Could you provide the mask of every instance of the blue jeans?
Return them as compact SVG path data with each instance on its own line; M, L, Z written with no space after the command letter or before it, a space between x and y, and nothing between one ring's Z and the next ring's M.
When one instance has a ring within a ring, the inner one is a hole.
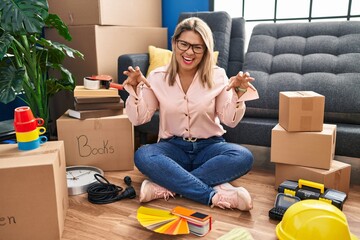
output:
M216 192L213 188L213 186L232 181L247 173L251 169L253 162L253 155L249 150L239 145L225 142L224 137L213 137L206 139L201 139L194 142L189 142L184 140L180 137L172 137L167 139L162 139L157 143L145 145L139 148L135 153L135 164L138 169L151 180L161 186L184 197L206 205L211 205L211 199Z

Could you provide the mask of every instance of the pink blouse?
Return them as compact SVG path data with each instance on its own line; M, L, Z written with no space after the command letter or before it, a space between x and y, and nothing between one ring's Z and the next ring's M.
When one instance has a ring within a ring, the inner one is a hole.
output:
M138 86L136 93L130 85L123 86L129 92L129 96L126 102L126 112L133 125L140 125L150 121L156 110L159 110L160 125L159 126L159 138L168 138L174 136L189 138L206 138L223 135L225 131L220 122L230 127L235 127L243 117L245 112L246 107L244 101L256 99L259 97L257 91L248 88L248 91L239 98L234 90L226 91L229 79L226 75L225 70L216 66L214 69L214 85L210 90L207 86L203 87L198 75L196 74L186 94L182 89L179 77L177 74L175 84L170 87L165 77L167 66L156 69L150 73L147 79L151 86L149 89L146 85Z

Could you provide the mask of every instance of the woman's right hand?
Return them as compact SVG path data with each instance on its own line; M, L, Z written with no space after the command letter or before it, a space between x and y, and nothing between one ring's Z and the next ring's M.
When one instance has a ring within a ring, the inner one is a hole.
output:
M140 84L144 84L150 88L150 85L147 80L144 76L140 70L141 69L137 66L136 65L135 69L131 66L129 66L127 71L124 71L123 74L127 76L127 78L124 82L123 85L125 85L127 84L131 86L136 90L137 86Z

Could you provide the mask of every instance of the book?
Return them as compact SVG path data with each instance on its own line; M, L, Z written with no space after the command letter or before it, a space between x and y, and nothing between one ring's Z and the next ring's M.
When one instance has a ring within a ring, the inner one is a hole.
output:
M79 85L75 87L74 92L74 97L99 97L114 96L119 96L118 89L114 88L104 89L106 88L94 89L96 90L87 89L83 86L81 85Z
M85 96L75 97L75 101L78 103L109 103L120 102L120 97L119 95L117 96L99 97L91 97Z
M68 116L82 120L90 118L96 118L112 116L119 115L123 114L123 109L117 110L109 109L91 110L78 111L73 109L68 109L67 113L68 115Z
M74 101L74 110L80 111L87 110L91 110L110 109L118 109L116 110L123 109L124 107L124 103L121 99L119 102L109 103L76 103L78 102Z
M211 229L211 216L206 214L195 211L184 207L178 206L170 211L161 209L151 208L141 206L137 212L137 218L140 224L148 229L158 233L166 234L170 235L187 234L192 233L198 236L203 236L207 234Z
M171 213L175 215L183 218L187 220L190 232L198 236L203 236L207 234L211 229L212 221L212 219L210 215L199 212L198 212L194 210L179 206L178 206L173 209L172 209Z

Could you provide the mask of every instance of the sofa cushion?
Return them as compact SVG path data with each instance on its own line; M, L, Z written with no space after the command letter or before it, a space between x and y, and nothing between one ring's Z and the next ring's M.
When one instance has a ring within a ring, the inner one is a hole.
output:
M214 39L214 51L219 51L218 61L217 62L219 66L227 70L228 65L229 53L230 39L232 19L228 13L223 11L217 12L185 12L180 14L179 18L179 22L186 18L193 17L198 17L206 22L212 31Z
M231 33L230 44L229 57L227 71L227 76L230 77L235 76L243 67L245 51L244 49L245 45L245 19L241 17L237 17L239 18L232 18Z
M358 91L360 87L360 22L352 21L348 22L335 22L259 24L254 28L245 58L244 71L249 71L255 79L254 85L257 89L260 96L259 100L247 103L248 109L245 116L254 117L263 115L278 118L279 91L313 91L325 96L325 121L330 123L339 121L343 123L360 124L360 95Z
M229 142L240 144L245 144L261 146L271 147L271 136L272 130L278 123L278 119L268 118L255 118L245 117L241 121L236 128L232 128L225 126L223 128L227 131L224 135L224 138ZM354 157L359 158L360 154L360 148L358 147L360 143L360 129L359 125L338 123L337 128L336 137L335 154L341 156Z
M158 67L160 67L166 65L170 62L172 55L172 51L171 51L167 49L158 48L154 46L150 46L148 47L149 55L149 67L146 74L146 78L148 76L150 72Z

